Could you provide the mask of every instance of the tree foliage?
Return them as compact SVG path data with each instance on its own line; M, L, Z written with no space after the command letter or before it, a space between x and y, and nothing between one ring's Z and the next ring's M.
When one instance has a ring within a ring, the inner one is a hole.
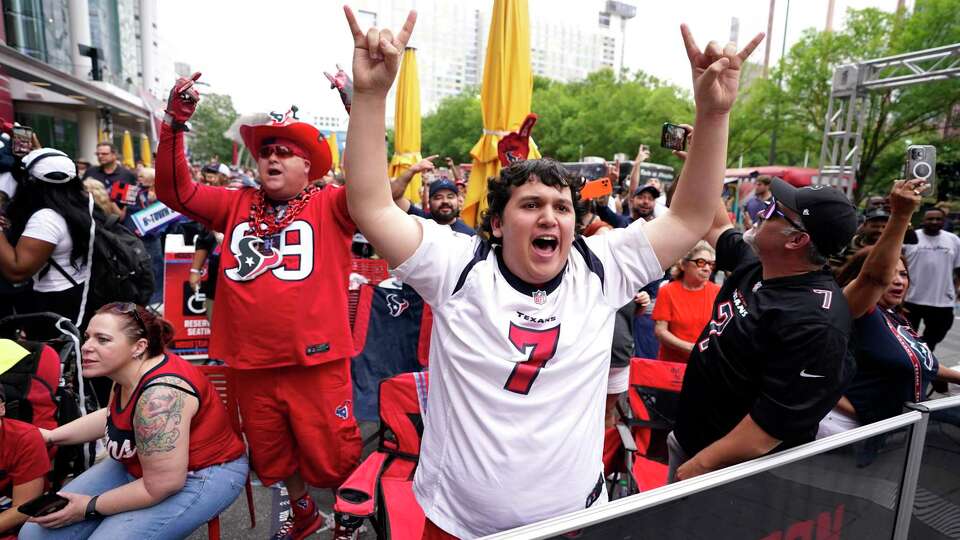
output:
M960 42L960 13L954 0L917 0L914 10L900 15L871 8L848 11L845 29L838 32L819 32L808 29L773 71L769 79L758 79L750 86L735 106L731 120L730 158L744 154L744 164L759 164L767 162L773 125L779 125L776 160L779 165L802 165L804 157L809 152L810 166L817 167L830 93L830 84L834 70L838 66L951 44ZM947 113L960 99L960 81L953 79L869 93L869 113L863 127L861 163L857 172L858 194L887 191L892 180L900 175L905 148L909 143L944 145L940 124ZM782 77L782 88L776 84Z
M194 161L205 162L218 158L222 162L229 162L232 156L232 141L223 135L238 116L229 95L217 94L206 94L199 102L195 113L191 120L192 129L189 144L191 155Z
M745 66L740 96L731 114L728 166L759 166L769 164L772 133L777 130L776 165L817 167L830 93L830 83L836 66L947 45L960 42L960 13L955 0L916 0L914 10L898 14L875 9L849 10L843 31L825 32L808 29L770 73L769 79L761 77L759 64L749 63ZM648 144L653 152L651 161L679 166L674 157L658 145L663 122L692 122L694 110L690 93L641 72L627 73L618 81L611 70L601 70L580 81L563 83L537 77L534 82L532 109L540 116L532 135L544 155L564 161L577 161L582 154L611 158L620 151L632 156L639 143ZM857 176L859 194L886 192L892 180L900 174L907 144L933 144L940 149L940 159L958 159L960 143L943 139L942 123L950 110L960 104L960 80L954 79L870 93L870 112L864 124L861 163ZM423 120L423 154L449 155L462 162L470 161L469 151L483 132L478 90L472 89L443 101L435 112Z

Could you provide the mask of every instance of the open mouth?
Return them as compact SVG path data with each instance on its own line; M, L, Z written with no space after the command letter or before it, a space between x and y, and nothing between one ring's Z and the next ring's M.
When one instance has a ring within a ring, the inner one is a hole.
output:
M552 235L543 235L535 238L532 243L536 251L547 255L551 255L558 249L559 243L557 237Z
M267 172L269 177L270 176L278 176L282 174L282 172L280 168L271 166L272 167L269 167Z

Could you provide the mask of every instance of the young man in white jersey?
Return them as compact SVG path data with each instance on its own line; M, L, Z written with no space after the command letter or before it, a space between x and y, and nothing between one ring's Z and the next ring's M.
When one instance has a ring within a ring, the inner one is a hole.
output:
M693 74L697 135L670 210L659 218L584 240L574 233L580 188L556 161L534 160L511 165L490 183L490 210L482 225L489 238L460 236L434 222L409 216L393 203L387 178L384 136L385 100L417 17L413 11L396 37L388 30L361 31L348 7L346 13L354 39L354 94L348 138L348 209L361 230L404 282L409 283L433 307L430 396L420 459L414 482L415 495L428 518L424 538L478 537L574 511L603 500L602 457L605 394L624 390L626 379L608 381L615 311L632 299L636 291L685 254L710 229L715 199L703 194L720 192L725 164L729 110L735 100L741 64L762 39L760 34L738 55L733 44L724 49L712 42L701 52L685 27L681 27Z

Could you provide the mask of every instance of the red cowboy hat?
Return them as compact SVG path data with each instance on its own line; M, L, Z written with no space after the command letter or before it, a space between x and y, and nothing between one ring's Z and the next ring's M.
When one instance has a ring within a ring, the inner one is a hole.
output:
M268 124L254 125L241 125L240 134L247 148L252 156L256 157L265 139L277 138L288 139L296 143L309 154L310 167L309 180L316 180L321 178L329 171L332 164L332 157L328 143L319 130L313 126L296 118L296 107L282 116L276 113L269 113L272 119Z

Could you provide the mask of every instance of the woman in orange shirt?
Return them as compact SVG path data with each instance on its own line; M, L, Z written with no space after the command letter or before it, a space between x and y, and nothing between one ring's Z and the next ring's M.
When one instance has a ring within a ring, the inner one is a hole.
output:
M676 279L660 289L652 317L655 322L655 335L661 344L658 356L658 360L686 363L695 341L704 327L710 321L713 304L719 290L719 286L708 280L715 267L715 251L706 243L701 241L679 262L679 273Z

